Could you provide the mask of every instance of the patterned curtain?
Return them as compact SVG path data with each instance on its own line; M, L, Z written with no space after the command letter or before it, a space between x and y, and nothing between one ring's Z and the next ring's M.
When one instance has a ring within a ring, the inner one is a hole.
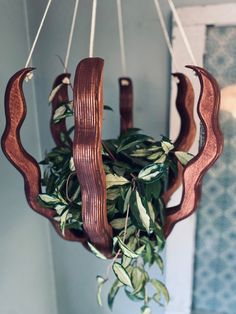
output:
M221 127L225 137L224 152L222 156L215 166L209 171L204 180L202 198L197 216L196 249L193 294L193 314L236 314L236 118L231 112L221 110ZM206 68L215 76L219 83L221 88L231 85L236 84L236 27L218 27L212 26L207 29L206 51L204 63Z

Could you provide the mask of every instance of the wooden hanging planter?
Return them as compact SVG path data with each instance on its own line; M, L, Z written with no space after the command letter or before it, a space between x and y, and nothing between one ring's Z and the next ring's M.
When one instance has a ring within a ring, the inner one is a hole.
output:
M26 198L31 208L51 221L58 233L66 240L82 242L85 246L88 239L100 251L106 256L111 257L112 236L112 228L107 221L106 194L106 185L101 152L102 142L101 138L103 101L103 71L104 61L99 58L87 58L80 62L76 71L74 85L74 105L75 131L73 143L73 155L77 176L81 186L82 194L82 214L84 226L84 235L79 234L67 228L63 236L57 222L53 219L54 213L51 209L45 208L39 204L37 197L41 192L41 176L39 166L32 156L27 153L23 147L20 137L20 129L26 114L26 108L22 85L25 78L32 68L23 69L16 73L10 80L7 86L5 98L6 126L2 139L2 149L9 160L20 172L24 178ZM187 165L183 173L183 184L184 188L181 205L168 209L165 226L165 235L168 236L175 224L179 221L187 217L195 211L200 195L200 189L202 177L219 156L223 146L223 139L218 124L219 98L219 90L213 77L204 69L192 66L200 81L201 91L198 106L198 113L205 130L206 140L198 155ZM189 81L183 74L176 74L180 81L178 90L177 107L183 102L186 106L179 111L183 122L180 134L175 144L178 149L189 149L195 135L195 130L192 113L193 91ZM123 77L120 81L120 88L121 132L126 131L132 124L132 84L130 80ZM51 125L51 129L54 140L57 145L62 145L60 138L60 133L66 130L65 120L55 126ZM57 109L59 102L68 100L66 86L57 93L53 101L53 113ZM58 77L53 86L59 85L64 78L69 77L69 73ZM175 189L174 185L179 185L180 179L170 187L169 196ZM68 145L72 145L70 139ZM164 197L169 198L165 193Z

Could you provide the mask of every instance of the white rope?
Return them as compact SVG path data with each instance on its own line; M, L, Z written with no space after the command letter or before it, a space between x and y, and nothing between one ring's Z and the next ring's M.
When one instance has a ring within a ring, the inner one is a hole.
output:
M91 25L90 41L89 50L89 57L93 57L94 51L94 42L95 36L96 20L97 3L97 0L93 0L92 12Z
M34 51L36 45L42 28L46 17L50 6L52 1L53 0L48 0L48 4L47 5L44 13L40 24L35 38L32 46L27 60L26 63L25 67L27 68L28 67L32 57L32 55Z
M123 76L126 76L127 74L127 69L125 53L124 35L123 23L122 10L121 4L121 0L117 0L117 5L118 21L119 31L120 47L121 57L121 61Z
M160 5L159 0L153 0L155 5L156 9L160 22L163 33L168 49L173 61L173 66L174 64L175 71L179 71L179 67L175 56L171 42L167 28L162 11Z
M64 72L67 72L68 65L69 59L71 48L74 33L76 18L78 11L79 0L75 0L75 4L73 16L71 26L68 42L67 50L64 65Z
M185 31L183 27L183 25L179 17L178 13L172 0L168 0L168 2L174 17L178 27L180 31L180 33L182 37L187 50L192 61L193 65L197 65L197 63L192 50L188 39Z

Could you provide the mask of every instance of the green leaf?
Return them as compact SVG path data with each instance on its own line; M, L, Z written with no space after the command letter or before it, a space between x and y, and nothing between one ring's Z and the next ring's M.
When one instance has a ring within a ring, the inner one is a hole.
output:
M134 252L137 254L140 255L142 255L142 254L145 249L145 245L142 246Z
M60 221L60 227L62 231L63 237L65 234L65 229L67 218L69 211L70 210L66 210L62 215Z
M150 281L154 288L156 289L157 293L160 293L161 292L167 304L168 302L169 304L170 299L168 291L166 287L163 283L158 280L154 279L153 279Z
M60 216L66 208L67 206L63 204L62 206L62 204L58 204L54 207L58 215Z
M106 260L107 258L100 252L90 243L88 241L88 245L90 249L92 252L93 254L94 252L95 256L101 259Z
M176 150L175 155L181 164L185 166L194 156L192 154L185 152L177 151Z
M164 268L164 264L163 260L159 254L155 254L154 257L155 255L154 259L155 257L155 261L163 274Z
M113 228L117 230L120 230L125 228L126 218L119 218L112 220L110 223ZM130 225L130 220L128 220L127 225L127 226Z
M166 157L167 158L165 154L162 154L157 160L156 159L154 163L158 164L162 164L166 161Z
M145 305L145 307L144 305L141 309L141 314L151 314L151 310L150 307L149 307Z
M166 141L162 141L161 144L162 147L165 153L166 154L167 154L172 150L174 149L174 145L171 143Z
M125 285L128 286L132 288L132 285L131 280L127 272L122 265L116 262L113 265L113 270L118 280Z
M97 290L97 301L100 306L102 306L101 294L102 288L104 284L106 281L106 280L99 276L97 276L98 289Z
M160 152L157 152L153 154L152 154L146 158L149 160L150 160L154 161L161 157L163 155L163 151L158 151Z
M149 181L154 178L159 174L160 174L160 170L157 168L159 168L158 165L154 164L154 165L149 166L141 170L138 175L138 178L143 180L145 181Z
M104 277L98 276L96 277L98 286L97 293L97 301L100 306L102 306L101 293L103 285L106 283L107 279L102 278Z
M130 187L127 192L124 203L123 212L124 213L128 210L129 206L130 199L132 191L132 188Z
M134 294L126 289L125 288L125 292L126 294L130 300L135 302L144 301L145 297L145 295L144 291L142 291L139 293L134 295Z
M40 200L47 204L52 205L54 205L60 203L60 199L57 197L52 195L44 194L39 194L38 196Z
M149 215L152 221L155 222L156 218L155 212L153 206L151 202L148 202L148 207Z
M54 115L53 116L53 120L56 121L62 116L65 114L66 110L66 106L63 105L63 106L58 107L55 111Z
M117 294L121 286L122 288L123 284L117 279L112 286L108 295L108 305L111 311L112 309L115 297Z
M140 292L142 290L146 283L146 277L143 270L139 267L134 267L132 271L131 277L133 288L134 286L134 292L133 290L132 294L136 294Z
M148 215L146 210L142 203L142 201L140 195L138 191L136 191L136 196L137 206L139 211L141 222L142 220L143 225L148 233L149 233L150 229L150 219L149 215Z
M73 158L72 156L69 162L69 167L72 172L76 171L75 170L75 167Z
M137 258L139 255L134 252L128 248L120 238L119 236L118 239L118 243L121 250L124 255L130 258Z
M115 174L110 174L106 175L106 188L108 189L113 186L116 186L128 184L129 182L126 178L119 176L118 176Z
M124 255L122 257L122 266L125 268L127 268L130 264L132 260L133 259L128 257Z

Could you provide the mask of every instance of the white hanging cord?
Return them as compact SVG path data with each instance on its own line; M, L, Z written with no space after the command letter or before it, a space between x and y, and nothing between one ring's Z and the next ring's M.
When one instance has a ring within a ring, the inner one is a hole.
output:
M75 4L73 16L72 21L70 32L69 36L67 50L64 65L64 72L67 72L68 64L71 48L74 33L76 18L78 11L79 0L75 0Z
M175 70L176 71L178 72L179 67L175 56L171 42L167 28L164 18L159 1L160 0L154 0L154 2L156 9L160 22L163 33L168 49L173 61L173 63Z
M193 64L193 65L197 65L197 63L192 50L188 39L185 31L183 27L183 25L179 17L178 13L172 0L168 0L168 2L174 17L178 27L180 31L180 33L183 39L185 45L190 57Z
M44 13L40 24L35 38L32 46L27 60L26 63L25 67L27 68L28 67L32 57L32 55L34 51L36 45L42 28L46 17L50 6L52 1L53 0L49 0L48 2Z
M126 76L127 74L127 69L125 53L124 37L123 20L122 13L121 0L117 0L117 5L118 21L119 31L120 47L121 57L121 61L123 76Z
M92 12L91 27L90 39L89 52L89 57L93 57L94 51L94 42L95 36L96 20L97 4L97 0L93 0Z

